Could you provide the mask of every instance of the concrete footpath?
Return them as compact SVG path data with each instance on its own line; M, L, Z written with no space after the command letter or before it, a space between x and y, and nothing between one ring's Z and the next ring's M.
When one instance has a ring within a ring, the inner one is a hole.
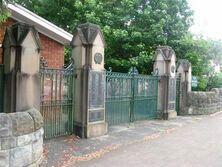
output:
M48 140L45 141L44 146L45 161L43 166L54 167L59 166L100 167L120 167L125 166L130 167L139 166L137 167L154 166L212 166L211 164L222 166L222 151L218 150L222 148L222 113L218 113L214 115L204 116L180 117L167 121L161 120L152 120L136 122L132 124L112 127L107 135L90 139L81 139L73 135L66 137ZM205 162L208 157L209 161Z

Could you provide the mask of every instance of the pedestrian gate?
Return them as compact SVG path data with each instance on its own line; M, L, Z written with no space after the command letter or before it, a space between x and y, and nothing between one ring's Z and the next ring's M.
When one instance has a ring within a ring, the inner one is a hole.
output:
M72 64L68 68L64 69L54 69L41 67L40 71L41 81L41 96L40 111L43 116L44 122L44 137L47 138L55 137L65 135L71 134L73 130L73 103L74 105L73 96L73 86L74 88L73 76L74 72Z
M129 73L122 73L112 72L111 70L106 72L106 120L109 125L115 125L123 123L127 123L139 120L143 120L147 119L156 118L157 116L157 105L158 83L158 75L139 75L135 68L131 68Z

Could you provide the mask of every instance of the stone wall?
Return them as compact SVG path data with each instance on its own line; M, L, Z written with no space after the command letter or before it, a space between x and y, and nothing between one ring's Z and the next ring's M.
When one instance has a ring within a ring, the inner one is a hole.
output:
M208 92L188 92L187 102L186 109L188 115L196 115L211 114L220 111L222 108L222 89L215 88Z
M43 156L43 119L39 111L33 108L28 110L24 112L9 113L9 114L4 113L0 113L0 167L21 167L26 166L37 167L41 164Z

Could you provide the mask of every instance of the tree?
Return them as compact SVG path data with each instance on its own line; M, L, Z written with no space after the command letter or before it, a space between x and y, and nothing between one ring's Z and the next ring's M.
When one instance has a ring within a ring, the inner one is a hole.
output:
M152 60L154 51L158 45L167 45L176 46L182 37L187 33L188 29L192 22L192 12L189 7L186 0L121 0L123 1L115 0L74 0L16 0L21 4L43 17L70 32L81 23L90 22L100 25L104 34L107 45L105 53L106 59L106 67L110 66L116 71L127 71L132 66L136 66L141 73L148 73L152 71Z
M221 88L222 86L222 73L217 73L213 74L213 75L209 77L207 85L207 89L209 90L213 88Z
M6 2L9 2L7 1L0 0L0 23L4 22L8 17L9 15L9 13L5 5Z
M190 34L188 30L192 23L192 15L193 13L189 7L186 0L111 0L74 0L16 0L17 2L36 13L71 33L80 23L91 22L100 25L104 34L107 45L105 52L105 66L107 69L110 65L114 71L127 72L131 66L136 66L140 73L149 74L152 70L153 66L152 62L154 53L158 45L169 45L175 50L177 58L188 59L192 64L192 74L198 76L199 80L198 90L205 90L211 71L209 65L209 61L213 59L221 62L222 45L220 41L206 40L201 37L195 37L194 35ZM70 50L66 49L66 62L70 55Z
M215 60L213 61L219 64L222 64L222 41L218 40L214 40L208 39L209 42L211 46L209 50L209 55L212 60Z

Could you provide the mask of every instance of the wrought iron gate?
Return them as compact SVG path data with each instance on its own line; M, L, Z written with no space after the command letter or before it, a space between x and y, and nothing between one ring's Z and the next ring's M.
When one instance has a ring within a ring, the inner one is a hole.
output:
M133 80L133 95L132 99L133 107L133 113L132 115L134 116L133 121L155 118L157 117L157 104L158 84L158 76L140 75L134 75Z
M61 69L41 68L40 72L41 78L41 96L40 111L43 116L44 122L44 132L45 138L49 138L66 135L71 134L73 130L73 103L74 105L73 96L74 81L73 77L74 73L73 65L71 65L65 69Z
M106 97L105 101L106 119L109 125L115 125L123 123L127 123L130 122L130 108L132 95L132 91L131 87L132 87L131 83L132 77L130 74L124 73L119 73L108 71L106 74Z
M112 72L111 70L106 72L106 120L109 125L115 125L123 123L127 123L139 120L143 120L147 119L156 118L157 114L157 104L158 82L158 75L139 75L135 68L131 68L129 73L122 73Z

